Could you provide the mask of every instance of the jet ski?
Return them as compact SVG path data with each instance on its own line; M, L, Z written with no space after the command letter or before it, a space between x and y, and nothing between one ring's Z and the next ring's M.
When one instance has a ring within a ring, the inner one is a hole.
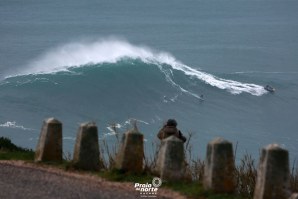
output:
M275 88L269 85L267 85L263 88L266 90L272 93L275 92Z

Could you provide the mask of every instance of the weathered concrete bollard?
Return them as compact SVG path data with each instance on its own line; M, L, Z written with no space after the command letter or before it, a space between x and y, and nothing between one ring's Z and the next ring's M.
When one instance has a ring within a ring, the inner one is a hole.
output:
M123 134L122 141L121 145L118 152L116 156L115 167L120 170L138 173L142 172L143 168L144 148L143 134L142 134L136 129L127 132Z
M263 147L258 170L256 185L254 195L254 199L287 199L290 197L289 184L289 179L290 175L289 168L289 155L287 150L283 149L276 144L271 144L264 148Z
M167 138L163 140L162 139L161 145L156 163L155 172L160 175L160 176L163 180L174 181L185 179L186 170L185 166L184 149L183 142L175 136L171 136Z
M293 193L289 199L298 199L298 193Z
M211 190L217 193L230 193L234 192L236 184L234 172L235 171L235 167L232 143L229 142L221 138L217 138L207 144L207 151L204 172L204 178L203 182L205 190Z
M52 118L51 118L44 120L40 135L39 142L38 142L35 154L35 162L46 161L62 161L62 123L56 119Z
M97 127L95 123L84 123L80 125L77 135L74 149L73 162L75 168L86 170L99 170L100 168L100 156L99 149L98 136L98 132Z

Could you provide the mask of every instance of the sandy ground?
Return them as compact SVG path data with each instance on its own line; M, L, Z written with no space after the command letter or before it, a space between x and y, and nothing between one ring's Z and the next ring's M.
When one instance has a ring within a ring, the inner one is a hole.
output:
M145 197L135 190L134 183L127 183L111 182L97 176L93 176L90 174L84 174L77 172L66 172L61 169L45 166L38 165L31 163L27 163L23 161L0 161L0 198L10 199L14 198L21 199L29 199L33 198L44 199L75 199L80 198L93 199L106 199L110 198L112 199L141 198L145 199L148 198L152 199L157 198L168 198L183 199L185 197L176 192L166 189L160 188L156 197Z

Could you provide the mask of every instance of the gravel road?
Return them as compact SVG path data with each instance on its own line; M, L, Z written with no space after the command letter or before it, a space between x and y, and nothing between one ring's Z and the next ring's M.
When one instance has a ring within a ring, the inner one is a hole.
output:
M50 167L43 167L21 161L0 161L0 198L11 199L36 199L34 198L43 199L85 199L110 199L143 198L150 198L148 197L141 197L139 192L135 190L133 183L125 183L111 182L95 176L73 172L66 172L62 170ZM169 198L182 199L184 197L177 193L166 189L159 189L157 197L153 198Z

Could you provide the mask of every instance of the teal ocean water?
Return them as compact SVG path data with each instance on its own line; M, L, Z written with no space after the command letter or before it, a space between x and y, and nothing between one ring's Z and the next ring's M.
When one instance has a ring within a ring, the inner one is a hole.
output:
M109 139L113 133L109 125L115 124L119 131L123 132L129 128L129 121L136 118L140 130L144 133L147 146L156 140L156 135L163 122L169 118L175 118L178 122L178 126L184 134L192 132L193 153L204 159L207 142L216 137L223 137L237 144L237 156L247 152L258 158L260 148L271 143L278 143L290 151L290 156L292 161L298 158L297 142L298 114L298 1L284 0L234 0L138 1L134 0L122 1L99 1L91 0L87 2L75 0L70 1L36 1L32 0L22 1L0 1L0 136L10 137L13 142L24 147L35 148L43 119L54 116L63 122L63 146L65 151L72 152L79 123L95 120L99 128L99 137ZM276 88L276 93L269 93L263 87L268 84Z

